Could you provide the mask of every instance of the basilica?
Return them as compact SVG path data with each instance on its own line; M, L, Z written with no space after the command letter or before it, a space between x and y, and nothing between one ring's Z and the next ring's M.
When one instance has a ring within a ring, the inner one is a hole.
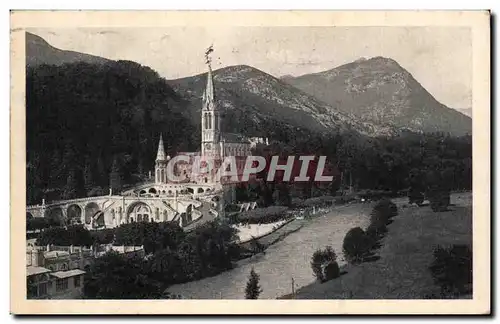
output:
M244 158L253 154L251 150L257 143L268 144L268 140L261 138L249 138L235 134L222 134L221 129L221 114L214 89L214 78L211 67L210 48L205 56L208 69L206 85L203 94L201 112L201 146L198 152L182 152L177 154L189 158L181 163L176 163L173 171L176 179L169 179L168 165L171 158L165 151L162 135L160 135L155 164L154 176L149 181L119 193L115 193L110 189L109 195L50 202L27 207L27 217L49 217L57 220L62 224L82 224L90 229L111 228L126 223L146 221L176 221L184 228L188 229L204 221L223 216L225 204L230 203L234 200L234 184L223 184L211 173L192 173L195 158L209 157L220 164L226 155Z

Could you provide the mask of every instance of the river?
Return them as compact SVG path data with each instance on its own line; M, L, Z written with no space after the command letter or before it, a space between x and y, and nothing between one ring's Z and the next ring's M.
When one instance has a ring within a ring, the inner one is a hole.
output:
M335 207L332 211L324 215L311 219L298 231L290 234L281 241L269 247L266 252L238 262L237 267L213 277L207 278L201 280L172 286L167 291L193 299L243 299L246 283L252 267L260 276L260 285L263 290L259 298L268 299L273 299L280 296L291 293L293 277L296 289L312 282L314 279L310 264L313 252L328 245L332 246L337 254L340 266L345 263L342 253L342 244L344 236L351 228L359 226L364 228L368 225L370 212L373 206L372 204L353 204Z

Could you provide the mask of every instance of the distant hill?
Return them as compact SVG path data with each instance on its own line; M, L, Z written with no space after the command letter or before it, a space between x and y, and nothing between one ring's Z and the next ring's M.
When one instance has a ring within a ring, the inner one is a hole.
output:
M456 110L467 116L472 118L472 108L455 108L455 110Z
M362 121L331 106L271 75L252 67L243 65L220 68L214 72L214 78L216 97L225 116L224 121L225 131L259 134L272 137L274 129L271 122L280 123L291 127L304 128L312 131L321 132L354 131L371 136L392 134L396 131L389 127L374 124L368 121ZM207 73L190 77L168 81L171 86L181 95L190 102L189 108L195 119L199 124L199 112L201 108L201 100L206 81Z
M81 53L79 52L63 50L53 47L42 38L36 35L26 32L26 65L31 67L43 64L54 65L58 66L67 63L72 63L81 62L93 64L102 64L111 62L111 60L97 56Z
M359 60L327 71L295 77L285 76L282 80L298 88L331 106L347 114L352 114L362 121L392 125L422 132L448 132L455 135L461 135L467 133L472 134L472 122L469 117L440 103L415 80L412 75L392 59L381 57Z

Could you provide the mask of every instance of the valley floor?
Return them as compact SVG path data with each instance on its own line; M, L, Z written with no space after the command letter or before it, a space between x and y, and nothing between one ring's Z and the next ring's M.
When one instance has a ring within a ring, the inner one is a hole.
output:
M394 222L388 226L389 231L383 242L378 254L380 259L354 266L347 265L344 269L348 272L338 278L325 283L313 283L303 287L297 291L295 298L300 299L420 299L430 295L439 293L439 288L433 283L433 279L428 268L433 260L433 250L437 245L448 246L455 244L463 244L472 245L472 193L467 193L452 194L451 201L452 205L449 211L437 213L432 212L429 206L417 207L406 207L407 199L397 199L393 200L398 206L399 214L394 218ZM288 295L281 297L286 299L292 296ZM464 296L465 299L473 296Z

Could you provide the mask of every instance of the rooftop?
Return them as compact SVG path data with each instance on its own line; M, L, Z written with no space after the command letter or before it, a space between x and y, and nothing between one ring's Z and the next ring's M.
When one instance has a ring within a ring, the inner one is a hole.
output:
M226 133L222 134L222 137L225 142L232 143L249 143L248 139L244 136L240 134L234 133Z
M51 251L47 252L44 252L44 257L47 258L54 258L58 257L67 256L69 255L69 252L65 251Z
M85 273L85 271L78 269L74 269L72 270L64 271L60 271L52 273L50 274L53 276L60 279L71 277L83 274Z
M43 267L33 266L29 266L25 269L27 269L26 275L28 276L40 274L51 272L52 271L48 269Z

